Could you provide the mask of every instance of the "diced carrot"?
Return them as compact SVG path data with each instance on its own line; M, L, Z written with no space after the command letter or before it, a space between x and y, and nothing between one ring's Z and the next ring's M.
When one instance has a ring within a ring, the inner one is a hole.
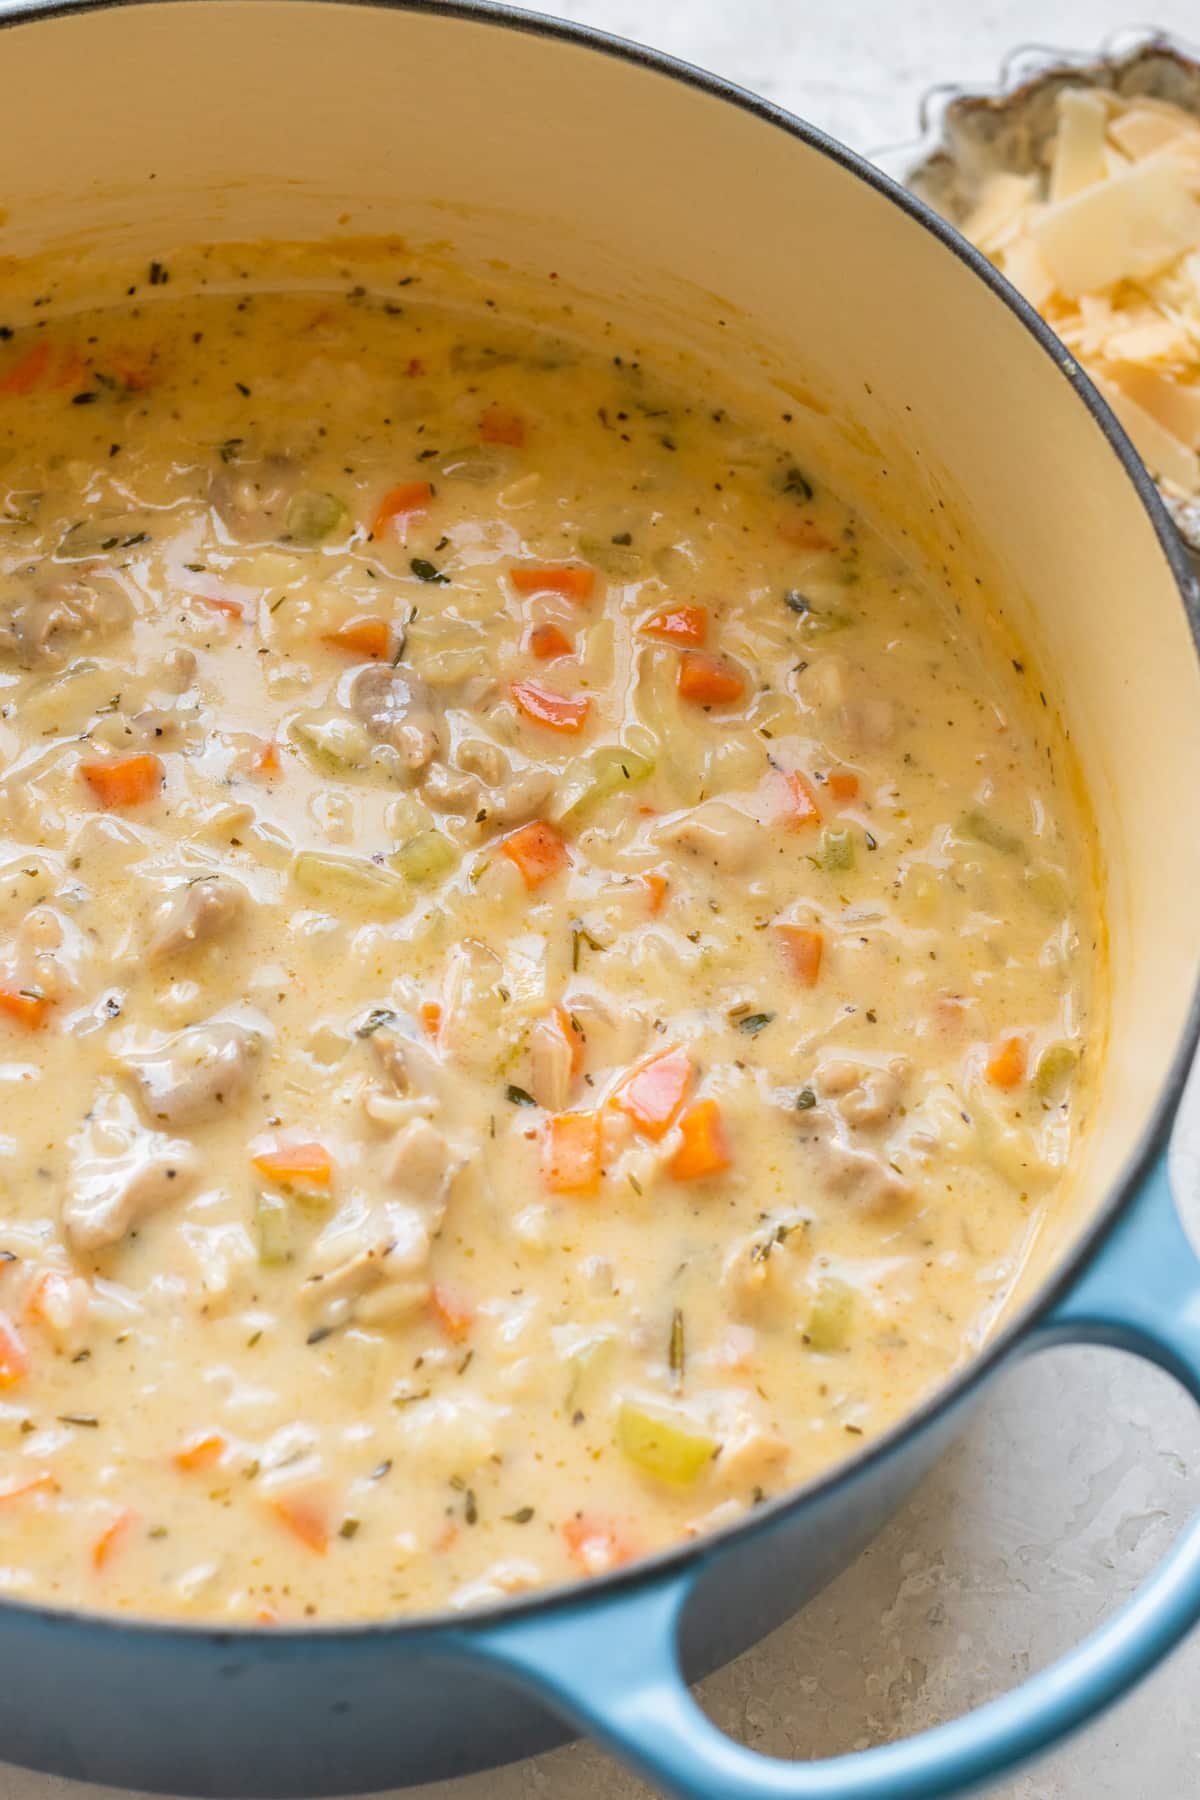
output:
M56 1284L62 1284L64 1288L68 1278L59 1271L49 1270L42 1273L34 1282L27 1294L22 1310L23 1318L45 1322L48 1308L53 1308L54 1300L54 1288Z
M828 786L833 797L839 801L850 801L858 796L860 788L859 776L849 771L832 771L828 778Z
M391 649L392 635L391 627L385 619L377 616L366 616L349 622L334 632L326 635L324 641L332 646L369 659L382 659L387 657Z
M990 1084L1003 1089L1012 1089L1021 1083L1026 1073L1027 1048L1024 1038L1014 1035L1006 1038L995 1048L986 1065L986 1077Z
M532 721L563 734L575 735L583 730L590 708L590 699L586 696L563 696L527 681L515 681L510 684L510 691L520 711Z
M172 1459L176 1467L185 1473L206 1469L219 1460L227 1447L225 1438L214 1430L197 1434L187 1440L174 1454Z
M791 970L803 985L809 987L815 986L819 977L824 949L824 934L820 931L783 921L777 923L776 928L783 942Z
M51 1493L60 1491L60 1482L46 1469L24 1476L19 1476L0 1488L0 1504L36 1493L43 1492Z
M631 1560L632 1552L610 1526L600 1521L582 1516L578 1516L565 1522L561 1528L562 1534L572 1558L582 1573L597 1576Z
M433 1284L430 1295L430 1308L437 1322L452 1340L461 1341L469 1330L474 1318L474 1310L467 1301L453 1290L441 1284Z
M699 1101L685 1112L679 1122L683 1140L669 1164L671 1176L681 1181L705 1178L722 1172L730 1166L732 1159L723 1120L717 1102L710 1098Z
M814 826L821 822L822 814L814 788L805 776L799 771L792 771L785 774L784 783L786 809L785 822L795 828Z
M510 577L515 590L522 595L556 593L579 603L586 602L592 595L595 584L595 570L584 565L572 564L516 564L510 571Z
M326 1510L311 1496L297 1495L275 1498L268 1503L271 1511L301 1543L316 1554L324 1555L328 1548L329 1530Z
M422 1026L426 1033L430 1038L436 1039L440 1031L442 1018L442 1007L440 1002L432 1000L421 1003L419 1010L419 1014Z
M642 879L649 892L650 900L650 914L655 917L662 911L668 888L668 878L660 872L650 871L643 875Z
M433 499L432 485L426 481L413 481L397 485L388 491L382 499L372 522L372 535L379 538L393 520L406 518L427 511Z
M451 1548L458 1538L460 1534L458 1525L452 1519L446 1521L438 1535L431 1542L430 1547L434 1552L443 1553Z
M740 699L744 692L745 683L739 672L719 659L696 649L681 653L677 674L677 690L680 697L694 704L704 706L726 705Z
M552 1018L570 1053L570 1069L572 1077L578 1075L582 1068L584 1057L584 1042L580 1032L573 1024L570 1015L562 1005L556 1005L552 1011Z
M264 1626L274 1626L280 1624L280 1615L274 1610L266 1607L257 1609L254 1615L255 1623Z
M269 740L264 745L255 758L254 767L256 772L265 775L273 775L281 772L281 764L278 747L274 740Z
M500 850L516 865L529 889L535 890L569 865L570 858L561 836L553 825L541 820L535 820L510 834L500 844Z
M637 628L640 634L670 642L696 647L703 646L707 638L708 617L704 608L693 605L681 605L667 608L654 613L641 622Z
M16 1022L31 1030L38 1029L44 1024L52 1002L45 996L33 990L0 988L0 1010Z
M71 1277L59 1270L51 1269L42 1272L28 1292L22 1311L25 1318L44 1325L55 1326L64 1315L69 1313L71 1297Z
M803 515L791 515L780 521L779 534L788 543L799 548L832 550L836 543L809 518Z
M694 1067L686 1050L676 1046L650 1058L632 1071L611 1095L611 1104L627 1115L643 1134L656 1141L665 1135L681 1111L694 1075Z
M519 414L496 403L490 403L480 417L479 428L483 442L520 447L525 444L526 430L524 421Z
M157 796L162 786L165 772L161 759L150 753L136 753L105 759L89 759L80 763L81 773L97 799L107 809L130 807L146 803Z
M244 606L242 602L221 596L198 593L189 594L189 599L195 604L239 621L244 618Z
M0 1390L17 1386L29 1372L30 1358L21 1337L12 1321L4 1314L0 1312Z
M542 1175L545 1186L552 1193L583 1196L595 1193L600 1183L602 1150L602 1124L599 1112L576 1112L552 1115L547 1122L542 1149Z
M99 1571L106 1566L122 1539L135 1521L136 1515L133 1510L126 1508L117 1514L97 1537L92 1546L91 1557L94 1568Z
M534 657L543 662L572 654L574 644L556 624L544 621L533 626L528 633L527 646Z
M29 395L47 375L51 359L51 345L43 339L31 346L0 378L0 392L18 395Z
M260 1172L279 1184L309 1187L330 1187L333 1176L333 1164L329 1152L317 1142L301 1143L255 1154L252 1165Z

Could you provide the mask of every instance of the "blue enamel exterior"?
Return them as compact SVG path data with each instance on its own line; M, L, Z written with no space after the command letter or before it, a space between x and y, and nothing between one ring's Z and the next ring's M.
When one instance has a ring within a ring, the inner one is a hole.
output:
M1002 1360L1059 1341L1094 1340L1132 1348L1168 1367L1200 1399L1200 1269L1178 1223L1166 1184L1165 1143L1198 1034L1196 1004L1140 1143L1073 1258L995 1342L903 1424L817 1484L759 1509L737 1527L579 1588L522 1599L489 1616L353 1626L216 1632L187 1624L106 1618L7 1600L0 1602L0 1751L7 1760L71 1777L173 1794L267 1797L359 1793L468 1773L545 1749L582 1729L602 1739L668 1793L696 1800L935 1800L984 1783L1073 1730L1141 1677L1200 1617L1200 1526L1193 1526L1135 1600L1075 1652L1003 1699L915 1739L814 1765L772 1762L728 1741L692 1701L686 1684L721 1665L795 1612L872 1538L956 1434ZM590 30L472 0L347 0L396 12L419 11L572 42L583 52L642 64L745 110L868 182L970 268L1020 320L1093 416L1152 520L1194 635L1200 641L1196 582L1147 474L1095 390L1027 304L947 225L851 152L766 102L671 59ZM36 29L42 21L146 0L0 0L0 28Z

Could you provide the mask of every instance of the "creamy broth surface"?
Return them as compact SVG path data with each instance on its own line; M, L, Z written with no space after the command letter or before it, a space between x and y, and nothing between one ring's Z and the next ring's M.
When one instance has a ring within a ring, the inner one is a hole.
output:
M385 299L347 292L156 297L9 332L0 348L0 1574L5 1592L97 1607L264 1623L472 1606L616 1564L727 1522L854 1452L979 1347L1060 1189L1102 1034L1096 925L1082 820L1035 680L994 641L972 593L950 596L845 503L798 446L799 423L766 387L754 406L588 336L467 305L425 281Z

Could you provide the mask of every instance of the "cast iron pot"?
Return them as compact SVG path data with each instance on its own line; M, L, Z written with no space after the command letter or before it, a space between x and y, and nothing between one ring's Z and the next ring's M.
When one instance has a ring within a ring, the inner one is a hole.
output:
M1060 344L951 229L849 152L769 105L688 68L608 38L497 8L304 0L149 0L80 6L9 0L0 9L2 253L18 257L83 245L148 255L203 240L407 232L450 239L468 260L496 255L704 332L708 343L839 395L872 478L987 547L1021 616L1051 704L1062 706L1095 809L1112 960L1111 1031L1093 1122L1080 1154L1075 1224L1061 1233L1032 1292L985 1349L905 1423L824 1479L758 1510L734 1528L586 1584L520 1599L490 1613L368 1625L231 1630L111 1618L7 1600L0 1608L0 1749L6 1758L49 1772L177 1794L295 1796L372 1790L459 1774L542 1750L578 1728L595 1733L670 1794L728 1800L933 1800L992 1777L1077 1726L1148 1670L1200 1615L1200 1527L1192 1526L1134 1601L1064 1660L972 1714L913 1739L812 1765L772 1761L728 1741L692 1701L686 1684L735 1655L794 1611L865 1545L955 1435L1002 1362L1069 1339L1121 1344L1166 1365L1200 1398L1200 1270L1167 1189L1166 1139L1197 1032L1200 734L1196 588L1155 493L1120 431Z

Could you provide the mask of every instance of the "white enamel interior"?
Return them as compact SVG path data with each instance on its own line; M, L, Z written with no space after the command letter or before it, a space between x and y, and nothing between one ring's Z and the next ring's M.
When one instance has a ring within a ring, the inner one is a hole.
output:
M658 333L686 332L731 370L762 368L835 398L834 417L855 422L859 479L961 565L982 567L1029 648L1042 685L1069 725L1098 825L1112 968L1111 1037L1094 1126L1079 1167L1077 1219L1099 1200L1139 1138L1184 1029L1200 942L1200 835L1192 827L1200 784L1200 675L1174 579L1136 491L1085 405L1015 316L952 252L838 163L757 116L653 70L560 39L431 13L294 0L172 0L13 23L0 39L5 81L0 253L15 257L64 246L158 255L204 239L402 235L444 241L463 263L490 256L644 314Z

